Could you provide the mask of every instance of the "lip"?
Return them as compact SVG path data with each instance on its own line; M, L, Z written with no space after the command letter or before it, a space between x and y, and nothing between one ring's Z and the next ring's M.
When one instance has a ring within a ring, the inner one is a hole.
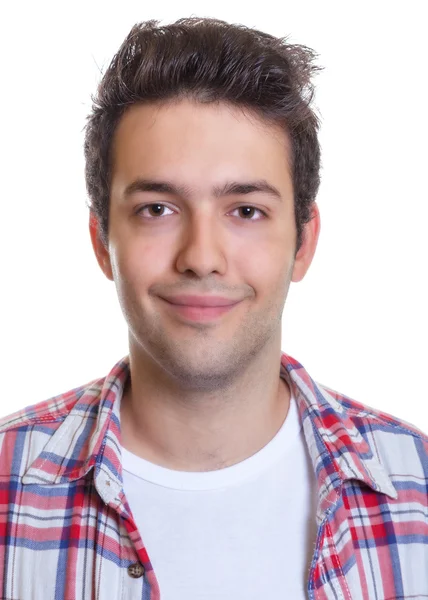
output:
M174 303L168 299L162 298L168 308L172 310L177 315L188 321L201 322L211 321L217 319L234 308L234 307L242 301L232 301L228 299L220 297L208 297L186 296L174 297Z
M206 307L220 307L231 306L241 301L239 300L218 296L208 296L186 295L179 295L181 296L163 297L163 299L172 304L193 307L205 308Z

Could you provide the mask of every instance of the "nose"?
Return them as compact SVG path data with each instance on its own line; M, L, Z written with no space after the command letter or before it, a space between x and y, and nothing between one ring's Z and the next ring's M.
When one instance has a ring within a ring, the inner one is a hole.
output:
M220 230L219 224L215 223L214 215L208 215L208 211L204 214L200 213L191 217L185 224L176 261L176 268L181 273L191 271L201 278L209 275L214 272L223 275L226 269L226 261L224 239Z

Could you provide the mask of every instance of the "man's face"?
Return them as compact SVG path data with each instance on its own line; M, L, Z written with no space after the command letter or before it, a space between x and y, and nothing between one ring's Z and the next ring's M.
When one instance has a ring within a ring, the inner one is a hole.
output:
M295 265L296 231L287 139L281 130L262 123L256 117L225 104L205 105L186 100L172 104L132 106L119 123L114 139L108 249L95 251L106 276L115 281L120 303L130 331L130 348L148 367L159 368L189 388L206 389L233 378L248 365L250 359L264 352L278 351L281 337L281 317L290 282L301 279L309 266L315 247L303 249ZM220 309L178 307L174 304L182 295L222 297L235 305ZM268 183L277 192L256 188Z

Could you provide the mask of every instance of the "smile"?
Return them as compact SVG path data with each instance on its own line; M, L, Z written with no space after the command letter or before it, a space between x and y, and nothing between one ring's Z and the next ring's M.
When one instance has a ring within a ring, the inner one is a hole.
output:
M236 302L232 304L217 306L200 306L180 304L175 304L163 299L162 299L164 303L171 311L187 320L196 321L211 321L219 318L226 313L231 311L234 307L238 305L241 301Z

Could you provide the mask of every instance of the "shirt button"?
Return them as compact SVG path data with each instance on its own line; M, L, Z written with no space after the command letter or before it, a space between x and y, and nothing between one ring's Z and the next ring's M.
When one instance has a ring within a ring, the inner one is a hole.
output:
M145 570L142 564L138 562L137 562L128 566L128 575L134 578L139 578L144 575Z

